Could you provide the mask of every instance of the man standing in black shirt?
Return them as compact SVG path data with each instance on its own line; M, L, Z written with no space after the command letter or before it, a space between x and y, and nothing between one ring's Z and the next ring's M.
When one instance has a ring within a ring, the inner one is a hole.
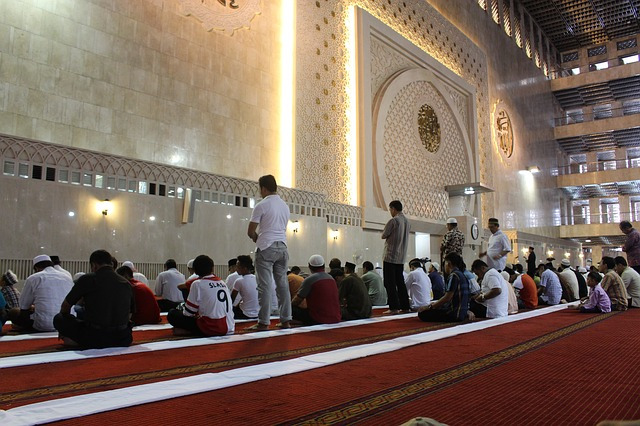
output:
M534 252L534 247L530 246L528 255L527 260L527 274L533 278L535 275L537 269L536 260L536 256Z

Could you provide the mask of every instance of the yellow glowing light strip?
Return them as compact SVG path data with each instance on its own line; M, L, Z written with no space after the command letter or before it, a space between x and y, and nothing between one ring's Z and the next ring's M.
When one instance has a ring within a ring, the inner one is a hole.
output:
M345 26L348 33L346 50L348 51L346 69L347 73L346 100L346 126L347 162L349 170L347 186L349 193L348 202L352 205L358 205L358 161L357 138L357 89L356 85L357 75L356 50L356 31L355 6L350 6L347 11Z
M295 0L282 0L281 62L280 79L281 83L280 106L280 144L279 151L280 171L278 179L278 184L288 187L294 187L294 154L295 150L294 110L295 84L295 50L296 4Z

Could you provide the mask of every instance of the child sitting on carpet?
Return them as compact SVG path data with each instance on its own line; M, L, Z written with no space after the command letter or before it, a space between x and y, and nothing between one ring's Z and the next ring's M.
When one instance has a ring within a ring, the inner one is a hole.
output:
M589 298L582 301L578 308L581 313L604 313L611 312L611 302L609 297L600 284L602 277L599 273L592 271L587 276L587 284L591 289Z

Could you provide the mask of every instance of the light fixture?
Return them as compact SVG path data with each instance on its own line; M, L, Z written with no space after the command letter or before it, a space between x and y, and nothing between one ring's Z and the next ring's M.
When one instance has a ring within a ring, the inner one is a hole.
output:
M584 258L584 254L582 253L581 252L578 256L580 257L578 258L582 258L580 259Z
M466 187L464 190L464 194L467 195L472 195L476 192L475 191L473 187Z
M154 216L150 216L149 219L151 221L155 221L156 219L156 217Z
M585 239L585 243L590 243L591 241L591 239Z
M106 216L113 211L113 207L112 202L108 199L106 198L98 204L99 211L100 211L102 215Z
M541 171L541 169L537 166L533 165L535 166L531 166L527 167L527 169L530 173L534 174L542 172Z
M291 229L293 233L297 233L299 231L300 227L300 225L299 221L296 220L291 222Z
M528 249L527 247L523 247L523 251L522 249L523 254L527 254L528 253Z
M226 217L227 219L231 219L232 218L231 214L227 214Z
M73 217L75 216L75 212L71 211L69 211L68 214L69 217Z
M547 254L549 257L553 255L554 253L554 251L553 250L549 250L548 249Z
M566 258L569 258L571 254L569 253L571 252L565 252L564 255Z
M339 235L339 230L337 229L333 229L332 231L331 229L330 236L333 238L331 239L337 240Z

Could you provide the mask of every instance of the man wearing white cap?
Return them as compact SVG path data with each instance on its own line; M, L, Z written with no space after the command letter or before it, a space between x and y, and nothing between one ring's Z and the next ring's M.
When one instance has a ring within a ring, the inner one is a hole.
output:
M127 261L123 262L122 266L126 266L130 268L133 272L133 278L149 287L149 283L147 277L143 274L138 272L134 264L130 261Z
M320 255L314 255L310 257L308 264L312 274L304 280L297 294L292 300L293 316L294 319L301 322L306 325L319 324L328 324L340 322L341 318L341 312L337 285L334 279L329 274L325 272L325 263L324 258ZM307 309L303 309L299 307L304 299L307 303Z
M444 296L445 292L445 285L444 280L442 275L439 271L440 267L439 263L435 262L428 262L425 266L427 270L428 274L430 280L432 285L433 299L437 300Z
M563 290L563 298L568 302L572 302L579 299L579 283L577 278L574 272L570 268L570 262L567 258L561 260L561 265L558 270L558 274Z
M59 311L62 302L73 286L72 278L54 269L52 259L47 255L40 255L35 257L33 261L35 273L29 276L26 281L20 297L20 308L14 308L9 313L9 318L13 324L26 330L47 331L54 331L53 318Z
M441 260L449 253L453 252L459 254L461 257L465 241L465 237L463 233L457 228L458 224L456 219L452 217L447 220L446 224L448 232L444 235L443 240L441 246Z

